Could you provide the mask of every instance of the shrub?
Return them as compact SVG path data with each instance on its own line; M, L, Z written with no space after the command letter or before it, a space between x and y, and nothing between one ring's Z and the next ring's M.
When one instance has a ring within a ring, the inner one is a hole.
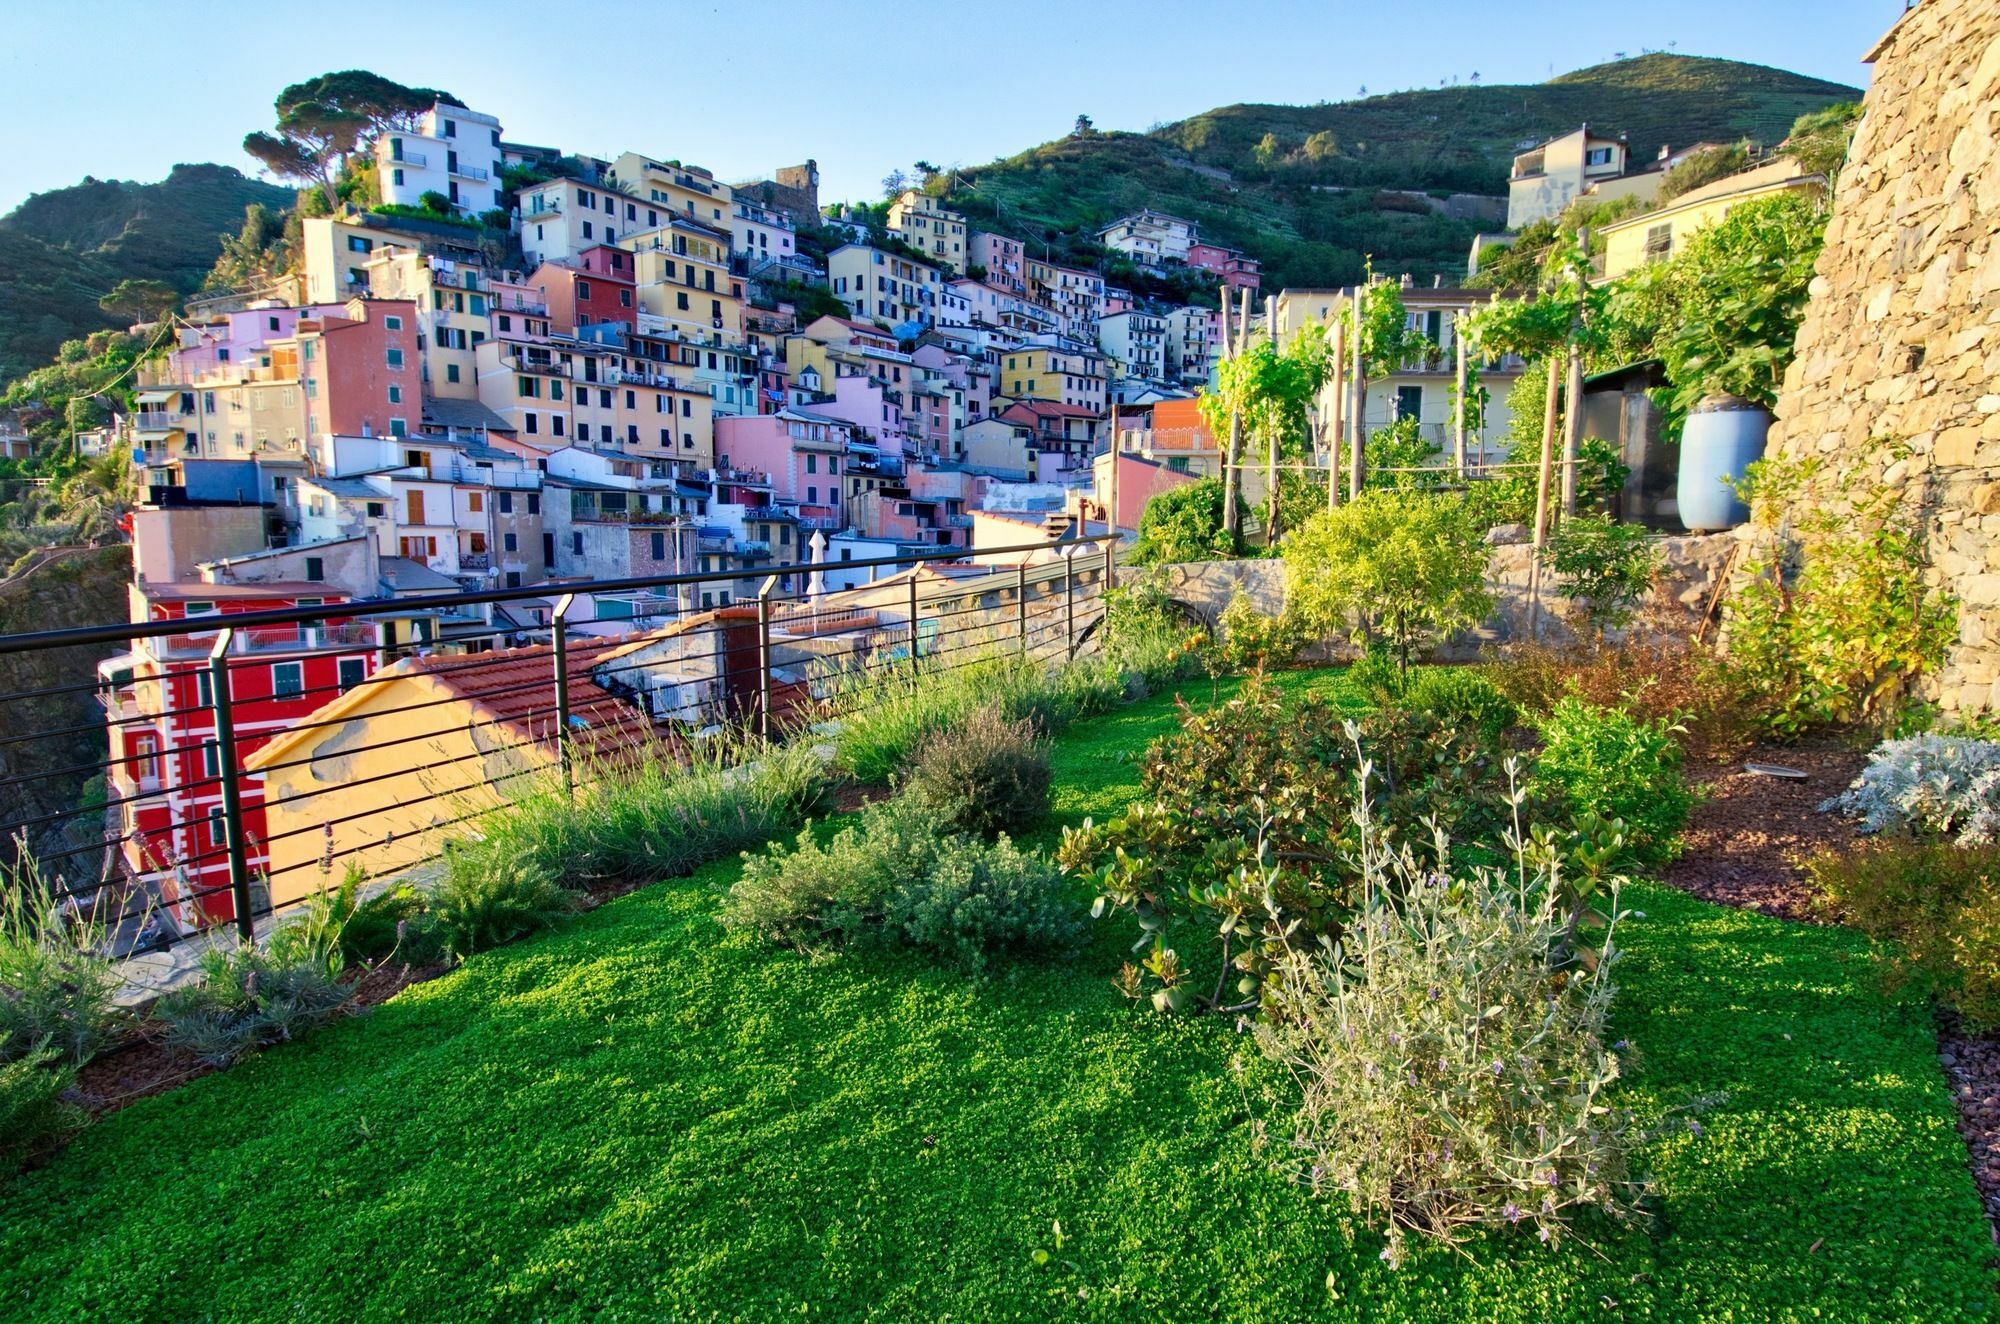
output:
M1219 653L1224 665L1239 671L1282 668L1295 663L1306 642L1295 618L1287 613L1269 617L1259 611L1240 587L1232 596L1219 619L1221 635Z
M1481 622L1492 606L1483 581L1487 557L1483 531L1457 497L1383 489L1316 516L1284 543L1288 604L1305 630L1320 637L1347 632L1366 646L1378 640L1393 651L1405 670L1414 652L1427 642Z
M1101 627L1103 656L1122 676L1139 676L1149 691L1202 673L1207 633L1177 612L1163 584L1149 576L1126 587L1113 589L1105 595L1105 616Z
M1942 841L1878 840L1841 851L1826 849L1809 858L1804 866L1833 914L1878 940L1877 954L1892 985L1914 984L1954 1004L1976 1032L2000 1028L2000 842L1957 847Z
M1759 722L1757 706L1738 684L1721 658L1676 634L1662 634L1652 640L1629 637L1614 649L1583 642L1561 647L1532 644L1515 645L1481 670L1527 715L1545 716L1564 695L1573 694L1594 705L1621 708L1643 721L1666 723L1693 757L1722 758L1732 754L1752 741Z
M1822 811L1835 811L1857 819L1862 832L1900 831L1918 835L1951 836L1961 845L1991 842L2000 823L2000 742L1960 737L1928 734L1883 742L1870 754L1868 765L1847 790L1821 804Z
M1225 494L1221 479L1203 478L1169 490L1149 501L1141 515L1133 561L1138 564L1163 564L1232 558L1239 550L1226 531L1224 518Z
M1294 703L1254 677L1234 699L1203 712L1183 706L1181 731L1157 739L1146 754L1141 780L1147 796L1115 819L1065 832L1058 858L1066 869L1087 878L1097 893L1094 915L1131 914L1148 957L1120 972L1120 987L1166 1011L1197 1005L1213 1010L1241 1011L1259 1007L1278 936L1261 928L1265 861L1274 862L1278 904L1315 936L1336 940L1354 903L1354 811L1364 757L1374 769L1374 817L1390 832L1406 834L1437 856L1455 852L1479 859L1511 820L1512 802L1499 751L1468 725L1447 723L1425 713L1383 709L1354 722L1318 695ZM1197 995L1190 970L1173 945L1176 930L1190 923L1212 935L1220 950L1214 991Z
M1469 727L1483 744L1496 745L1519 718L1515 703L1488 677L1472 667L1428 667L1411 672L1398 697L1400 705L1414 712L1426 714L1446 727Z
M445 952L455 960L503 944L544 927L578 910L577 897L529 859L508 857L489 849L452 852L447 857L445 877L429 899Z
M988 836L1000 832L1018 832L1047 814L1050 783L1048 748L1029 719L1008 719L996 705L978 707L961 725L930 735L912 760L904 793L951 825Z
M340 944L343 957L350 962L380 961L395 957L410 965L428 965L446 958L445 937L425 895L409 883L399 883L364 899L359 899L360 872L354 868L334 897L333 905L341 918Z
M66 913L59 898L60 882L50 883L23 839L16 839L18 864L0 867L0 1063L52 1052L67 1062L80 1064L94 1055L107 1039L116 1014L113 997L119 982L102 950L105 937L103 924Z
M201 955L199 980L161 996L154 1011L165 1027L164 1043L190 1051L204 1063L223 1067L274 1043L296 1039L344 1010L353 998L352 988L338 979L345 965L340 948L338 923L328 899L320 898L300 917L275 929L265 950L249 945L233 948L211 947Z
M1544 744L1536 764L1532 789L1567 808L1573 818L1589 815L1623 824L1624 844L1620 864L1650 867L1664 863L1678 853L1678 837L1695 800L1680 775L1682 752L1666 722L1642 720L1620 709L1596 706L1572 695L1559 700L1538 726Z
M1543 557L1563 595L1568 598L1588 630L1598 634L1629 622L1652 580L1660 556L1642 526L1620 523L1604 515L1580 514L1560 521L1543 551Z
M803 741L750 750L736 741L719 740L687 748L663 747L625 767L585 767L573 797L553 775L540 779L507 809L479 820L477 837L454 844L475 875L487 860L497 874L517 860L542 876L576 888L602 881L645 883L686 874L708 862L763 843L794 828L822 797L827 774L820 759Z
M1343 1194L1357 1214L1381 1220L1389 1243L1383 1258L1400 1264L1408 1230L1455 1242L1471 1229L1529 1226L1551 1246L1571 1233L1577 1214L1591 1208L1618 1220L1633 1217L1643 1184L1631 1174L1631 1153L1643 1137L1629 1111L1608 1101L1622 1064L1606 1025L1614 996L1616 906L1606 921L1597 968L1552 970L1548 958L1570 923L1549 877L1517 852L1515 868L1447 877L1376 840L1364 850L1361 909L1339 946L1323 946L1282 925L1275 1010L1256 1027L1263 1052L1286 1069L1298 1092L1285 1166L1316 1192Z
M799 947L884 940L926 951L971 971L981 970L992 952L1041 953L1068 947L1078 931L1057 870L1038 856L1020 851L1004 835L991 842L957 830L929 809L903 797L869 806L823 844L808 827L790 850L780 845L763 854L745 854L744 872L725 897L721 918L726 926L753 930L772 940Z
M1752 566L1753 579L1733 597L1729 619L1729 665L1740 686L1759 699L1763 722L1776 736L1791 737L1818 726L1874 722L1893 726L1899 708L1909 701L1922 677L1940 668L1957 629L1955 602L1927 580L1927 561L1920 512L1897 489L1881 488L1856 494L1846 484L1816 492L1813 465L1765 461L1753 467L1750 488L1760 517L1779 507L1802 512L1794 521L1796 571L1771 559Z
M18 1055L0 1062L0 1162L11 1167L45 1143L82 1124L83 1112L65 1097L76 1081L76 1066L59 1051L43 1044L29 1046Z

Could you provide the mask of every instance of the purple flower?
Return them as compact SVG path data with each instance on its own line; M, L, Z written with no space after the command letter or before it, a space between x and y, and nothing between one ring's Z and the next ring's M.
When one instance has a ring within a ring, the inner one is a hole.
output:
M1544 1243L1548 1243L1551 1238L1551 1234L1549 1230L1546 1226L1538 1227L1538 1238Z
M1504 1073L1504 1064L1500 1059L1496 1059L1492 1062L1491 1069L1493 1076L1497 1079Z
M1700 1123L1695 1120L1690 1120L1689 1125L1689 1129L1692 1135L1699 1138L1703 1135L1703 1129Z
M1553 1168L1547 1171L1545 1179L1548 1185L1552 1187L1559 1185L1559 1173Z
M1517 1224L1524 1215L1520 1208L1514 1202L1510 1201L1503 1207L1502 1214L1511 1224Z

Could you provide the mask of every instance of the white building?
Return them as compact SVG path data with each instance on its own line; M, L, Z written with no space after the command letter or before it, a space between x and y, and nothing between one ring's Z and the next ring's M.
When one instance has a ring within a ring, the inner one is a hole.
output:
M1210 332L1213 310L1192 306L1171 309L1163 318L1164 332L1162 355L1163 374L1167 380L1185 386L1206 386L1210 384L1215 358Z
M1166 323L1163 317L1132 309L1107 315L1099 321L1098 342L1114 375L1122 379L1159 382L1167 378L1164 358Z
M1143 265L1157 266L1169 261L1186 263L1191 246L1198 241L1198 228L1195 222L1147 209L1115 221L1098 232L1100 240L1107 247L1126 254Z
M414 130L391 130L378 136L374 149L384 203L418 206L424 193L433 192L447 197L455 211L474 215L498 207L501 188L502 153L500 123L495 117L441 101L422 116Z

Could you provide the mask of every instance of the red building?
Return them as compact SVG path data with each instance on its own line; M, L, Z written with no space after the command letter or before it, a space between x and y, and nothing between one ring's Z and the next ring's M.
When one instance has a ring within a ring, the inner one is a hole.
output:
M1213 244L1196 242L1190 246L1187 263L1190 267L1216 272L1221 276L1223 284L1228 288L1256 290L1261 286L1260 262L1239 251Z
M582 326L614 322L636 329L638 312L632 253L622 249L598 244L579 255L576 266L545 262L526 280L528 285L539 290L547 305L552 328L559 334L573 334Z
M308 440L323 436L401 436L417 430L422 418L422 391L416 304L411 300L351 300L341 314L329 313L297 321L294 341L274 348L272 368L279 379L294 373L301 382Z
M180 926L192 930L235 918L227 856L209 655L230 615L343 602L345 596L313 583L225 584L190 582L138 584L132 590L134 623L214 616L216 630L135 639L131 651L100 663L110 734L108 796L121 813L123 863L133 879L157 891ZM382 661L379 626L335 618L324 624L255 627L237 634L227 660L237 762L373 672ZM245 777L240 781L252 887L268 861L262 777Z

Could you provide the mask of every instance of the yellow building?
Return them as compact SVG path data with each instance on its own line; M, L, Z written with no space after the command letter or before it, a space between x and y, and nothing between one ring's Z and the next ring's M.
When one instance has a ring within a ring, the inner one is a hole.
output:
M1732 208L1746 201L1788 191L1803 191L1817 197L1825 192L1825 176L1804 171L1793 159L1783 158L1688 191L1663 207L1603 225L1598 230L1605 243L1602 279L1613 280L1647 264L1667 260L1699 229L1719 222Z
M742 280L730 272L731 235L728 229L685 217L674 217L658 228L629 234L620 239L619 246L633 253L639 309L644 314L663 319L668 331L685 339L708 343L742 341L745 300Z
M314 217L302 220L300 263L305 277L305 300L310 303L337 303L358 294L365 296L369 293L368 263L377 248L409 244L409 236L336 218Z
M1103 412L1107 402L1104 362L1100 355L1080 349L1051 346L1029 346L1002 354L996 394L1017 400L1043 400Z
M968 232L965 217L944 208L939 200L913 188L904 192L890 205L887 218L889 228L913 247L917 248L952 276L961 275L967 265Z
M541 647L403 659L356 685L245 759L246 772L264 775L272 904L283 906L329 885L321 864L330 858L334 882L352 858L372 875L402 869L439 855L446 840L474 830L463 819L525 793L555 766L555 694L551 648ZM599 684L592 672L628 640L573 640L566 652L575 747L582 760L628 759L644 752L653 735L650 722Z
M485 273L478 265L428 257L408 247L378 247L364 265L373 297L407 299L415 303L422 326L420 352L425 390L430 397L472 400L478 397L475 350L489 336L493 303Z
M934 321L942 278L937 267L860 243L841 245L828 256L829 285L835 296L847 303L857 318L877 320L897 327L913 321L928 323Z
M606 176L606 183L618 187L632 206L626 230L640 228L635 222L646 214L644 204L654 204L726 232L733 226L734 190L700 167L653 159L629 151L616 158Z

